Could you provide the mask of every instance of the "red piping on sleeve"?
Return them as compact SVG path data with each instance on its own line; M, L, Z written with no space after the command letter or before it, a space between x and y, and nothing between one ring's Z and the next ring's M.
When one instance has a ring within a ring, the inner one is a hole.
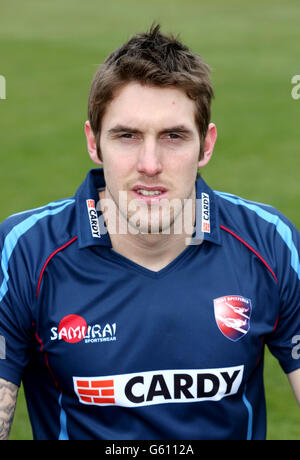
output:
M41 283L44 272L47 266L50 261L56 254L64 249L74 242L77 238L77 236L76 236L73 238L65 244L56 250L49 256L44 265L41 271L39 278L37 289L37 299L39 295L40 287Z
M242 243L257 256L270 272L277 283L278 282L277 278L275 274L271 268L262 256L253 248L240 237L232 231L224 226L222 225L219 226L224 230L229 233L236 238Z
M44 345L42 341L38 335L37 330L35 333L35 336L40 345L40 352L44 354L45 362L49 372L50 372L51 375L56 387L59 388L58 382L57 381L53 373L49 364L48 357L47 353L44 350ZM35 322L33 325L35 326Z
M279 314L278 316L275 323L273 330L273 334L274 333L277 327L279 319Z

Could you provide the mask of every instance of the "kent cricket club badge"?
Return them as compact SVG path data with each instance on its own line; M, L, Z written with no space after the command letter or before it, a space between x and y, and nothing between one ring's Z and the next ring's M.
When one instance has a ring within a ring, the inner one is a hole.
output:
M245 336L249 330L250 326L250 319L252 307L251 306L251 300L239 295L230 295L214 299L214 312L217 325L222 334L229 339L235 342Z

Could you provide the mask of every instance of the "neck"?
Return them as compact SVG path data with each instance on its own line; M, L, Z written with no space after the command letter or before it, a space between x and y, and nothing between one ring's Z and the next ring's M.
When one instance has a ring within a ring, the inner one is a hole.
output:
M192 221L190 227L190 231L185 231L185 226L183 220L184 214L182 211L176 219L178 225L178 219L181 219L181 232L177 233L173 230L176 228L175 221L172 225L165 233L140 233L127 231L126 233L116 232L114 228L124 228L124 224L126 224L125 228L128 228L128 222L119 222L124 218L121 216L115 216L118 221L117 226L112 227L104 214L104 217L111 240L113 250L132 261L150 270L159 271L170 263L188 246L192 237L194 221L195 221L195 201L193 198ZM100 192L100 200L105 197L105 191Z
M115 234L111 239L113 248L115 251L138 264L154 271L159 271L170 263L187 247L185 240L177 235L170 236L168 235L161 236L151 235L143 235L141 238L136 235L132 235L131 238L123 238L128 235L121 235L115 238Z

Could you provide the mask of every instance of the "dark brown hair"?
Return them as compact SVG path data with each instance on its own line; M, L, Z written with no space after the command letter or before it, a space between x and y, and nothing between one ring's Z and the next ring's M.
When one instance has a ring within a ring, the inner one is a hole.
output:
M148 32L135 35L127 42L108 56L97 71L92 82L88 102L88 116L92 130L96 139L98 155L101 159L100 147L99 143L102 118L108 105L112 100L117 90L129 82L135 81L144 85L164 87L174 86L183 90L189 98L195 102L195 119L199 128L200 140L200 158L203 154L204 142L211 116L210 104L214 95L210 79L210 68L199 56L193 53L175 37L163 35L160 31L160 25L153 24Z

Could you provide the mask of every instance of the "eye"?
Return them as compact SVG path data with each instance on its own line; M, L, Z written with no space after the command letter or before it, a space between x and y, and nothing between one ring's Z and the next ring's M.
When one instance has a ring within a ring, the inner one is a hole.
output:
M167 133L164 138L169 141L176 142L177 140L177 142L183 139L182 136L177 133Z
M134 135L130 133L123 133L118 136L120 139L130 139L134 138Z
M176 139L181 138L181 136L175 133L171 133L167 135L172 139Z
M128 142L136 141L139 140L139 136L135 133L121 133L118 137L121 141Z

